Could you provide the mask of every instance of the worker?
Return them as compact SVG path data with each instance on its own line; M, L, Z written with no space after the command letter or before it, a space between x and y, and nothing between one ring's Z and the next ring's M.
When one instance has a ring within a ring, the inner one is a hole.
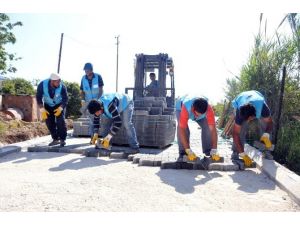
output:
M53 139L49 146L57 145L60 144L60 146L65 146L66 142L65 142L67 135L67 129L65 121L65 109L67 105L68 101L68 97L67 90L66 86L62 83L59 74L55 73L51 73L50 78L39 83L36 96L38 106L39 106L42 119L46 121L47 128L50 132L52 139Z
M264 142L267 148L271 148L272 144L270 139L273 125L273 123L268 105L266 104L265 99L261 93L252 89L251 91L242 92L233 100L232 105L235 110L235 122L233 128L233 132L232 159L237 159L242 158L246 166L251 166L252 162L251 158L244 152L244 146L245 142L250 141L254 141L246 138L250 127L254 124L258 124L258 129L253 129L260 140L260 141ZM272 157L269 151L266 152L267 155L266 158Z
M193 121L197 122L202 129L201 135L202 143L202 150L205 155L215 161L219 161L220 157L217 148L217 133L214 112L212 108L208 103L207 98L203 97L193 97L188 95L179 98L176 100L176 104L177 130L177 137L179 148L179 157L181 158L186 155L189 161L196 161L196 154L191 150L189 141L190 137L190 132L188 124L188 120L190 119Z
M81 102L82 110L83 114L88 116L89 120L89 134L92 140L93 130L93 115L90 115L87 111L87 106L89 102L93 99L98 99L102 96L103 92L103 88L104 84L101 75L93 72L93 65L90 63L86 63L84 66L83 70L85 71L85 75L82 76L80 88L81 92Z
M110 147L110 142L113 136L120 130L121 126L125 128L132 154L139 152L139 144L137 140L136 132L132 122L132 118L133 112L134 107L132 99L126 94L113 93L111 94L105 94L101 96L98 100L91 100L88 105L88 109L89 113L94 115L94 119L93 128L94 133L92 141L94 145L98 139L98 135L100 124L100 116L103 115L110 119L110 123L107 123L101 136L104 137L101 144L106 148Z
M156 81L156 74L152 72L149 75L151 82L150 84L146 86L146 96L151 96L158 97L159 95L159 84L157 79Z

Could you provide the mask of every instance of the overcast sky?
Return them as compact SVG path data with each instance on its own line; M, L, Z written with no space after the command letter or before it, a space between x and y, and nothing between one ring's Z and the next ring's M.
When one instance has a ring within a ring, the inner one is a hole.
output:
M204 4L199 1L188 0L182 1L144 1L130 0L124 1L118 0L102 1L96 6L93 1L88 0L73 4L57 1L43 1L43 5L34 1L27 5L18 0L18 7L14 7L10 1L3 0L6 5L6 10L12 22L22 21L23 26L13 29L17 39L17 44L6 47L10 52L14 52L23 59L14 63L18 70L13 76L22 77L31 80L35 78L42 80L48 78L51 72L56 72L57 68L59 48L61 33L64 33L60 73L64 80L77 82L79 83L84 72L83 67L86 62L91 62L94 66L94 72L101 74L105 83L104 92L113 92L116 88L116 35L120 35L119 56L119 92L124 92L125 87L132 87L134 82L134 58L137 53L151 54L166 53L173 58L174 64L176 96L187 94L202 94L207 96L213 104L224 99L225 79L238 74L241 68L247 60L254 42L254 36L258 33L260 9L246 8L248 3L244 5L234 5L231 0L227 3L218 3L216 7L212 3ZM264 14L264 18L268 20L268 34L272 35L285 14L279 10L274 10L270 8L269 12ZM290 33L286 25L280 31ZM254 0L253 4L258 4Z

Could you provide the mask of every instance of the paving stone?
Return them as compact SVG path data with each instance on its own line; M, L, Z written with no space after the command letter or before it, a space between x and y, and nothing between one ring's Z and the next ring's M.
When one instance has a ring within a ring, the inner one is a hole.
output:
M88 157L99 157L99 149L90 149L92 150L88 150L85 152L85 156Z
M127 160L129 161L133 161L135 155L131 154L132 155L128 155Z
M129 154L127 154L123 152L110 152L112 153L108 156L111 158L116 159L126 159L128 155Z
M0 150L0 157L7 155L12 153L21 151L21 147L17 146L3 146L5 147L1 147Z
M139 166L152 166L150 167L154 166L154 161L150 159L144 158L146 159L142 158L139 160Z
M209 170L226 171L238 171L239 169L239 165L236 164L232 162L230 163L231 162L227 162L225 163L213 163L209 164L208 169Z

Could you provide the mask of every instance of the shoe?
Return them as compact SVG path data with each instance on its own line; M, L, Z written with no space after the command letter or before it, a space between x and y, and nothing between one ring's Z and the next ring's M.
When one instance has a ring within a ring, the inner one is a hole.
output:
M60 141L58 140L53 140L52 142L48 144L48 146L52 146L60 144Z
M65 140L60 140L60 146L63 147L67 144L66 143Z

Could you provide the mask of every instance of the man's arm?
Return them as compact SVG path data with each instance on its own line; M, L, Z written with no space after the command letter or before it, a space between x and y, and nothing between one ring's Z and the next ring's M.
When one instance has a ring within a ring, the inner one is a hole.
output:
M61 93L62 97L62 100L61 107L64 108L66 107L68 102L68 98L67 89L65 85L64 86L63 84Z
M240 134L241 130L241 126L235 123L233 129L233 140L236 146L238 153L240 153L244 152L244 149L242 143L241 145Z
M262 118L263 122L267 123L266 124L266 127L265 132L269 133L270 134L272 132L273 128L273 121L271 117L266 117L268 118Z
M43 100L42 102L43 96L43 82L40 82L40 83L37 88L36 98L38 106L40 107L38 108L42 108L43 106Z
M188 128L188 118L189 120L188 112L185 106L183 104L181 110L180 115L178 128L179 130L179 137L182 144L184 148L185 149L189 149L190 147L188 139L186 132L186 131Z
M218 139L216 127L215 125L208 125L209 127L209 129L211 133L211 139L212 149L217 149L217 141Z
M100 86L99 89L99 97L97 98L100 98L102 96L103 92L103 86Z
M109 112L112 114L113 123L110 129L110 133L113 135L114 135L118 132L122 125L122 122L121 117L114 102L114 101L110 103L108 107Z

